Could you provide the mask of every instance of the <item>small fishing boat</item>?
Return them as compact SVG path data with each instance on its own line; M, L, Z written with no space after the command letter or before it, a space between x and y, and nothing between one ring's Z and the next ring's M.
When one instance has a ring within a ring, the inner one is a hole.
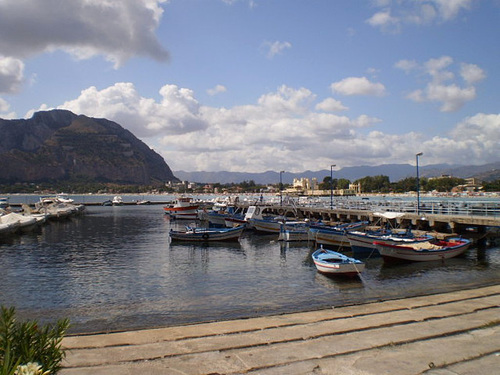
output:
M189 197L179 197L171 204L163 207L165 212L170 218L175 219L183 219L194 220L198 218L198 212L199 204L193 202L193 198Z
M245 227L244 226L240 226L232 228L195 228L186 226L186 231L182 231L170 230L169 234L172 241L206 242L219 241L237 241L241 235Z
M449 238L451 239L434 242L428 242L410 243L402 245L389 244L384 242L378 241L374 242L378 251L386 262L403 261L432 261L448 259L455 257L465 252L470 246L470 240L458 238Z
M316 267L319 272L330 275L336 275L355 276L360 274L365 268L365 263L361 261L331 250L324 249L321 247L312 254L312 258Z
M356 256L378 255L377 249L374 243L376 241L388 244L398 245L402 245L414 243L424 243L434 240L434 236L427 234L416 235L409 230L402 232L387 230L378 230L376 231L368 231L364 232L360 231L350 231L346 233L346 236L349 241L353 254Z
M307 225L299 225L292 227L288 227L284 224L282 224L279 234L278 240L281 241L291 242L292 241L307 241L312 238L310 236Z
M322 224L311 225L309 229L311 235L315 240L317 244L327 246L335 246L350 247L350 243L346 236L346 232L352 230L360 230L364 228L368 225L368 221L361 221L353 223L346 223L334 226Z

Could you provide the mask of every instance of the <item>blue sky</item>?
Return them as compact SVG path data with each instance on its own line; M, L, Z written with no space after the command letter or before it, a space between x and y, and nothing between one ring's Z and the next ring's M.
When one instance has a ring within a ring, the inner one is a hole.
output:
M414 163L416 152L423 152L420 163L482 164L500 160L500 0L117 0L0 0L0 118L30 118L34 111L61 108L92 117L102 117L118 122L163 156L173 170L258 172L267 170L295 172L353 166L395 163Z

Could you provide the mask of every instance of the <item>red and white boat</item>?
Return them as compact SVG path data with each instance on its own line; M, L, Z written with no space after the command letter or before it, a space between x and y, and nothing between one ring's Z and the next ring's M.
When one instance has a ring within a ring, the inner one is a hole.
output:
M198 212L199 204L195 203L191 197L180 197L175 200L171 205L164 206L164 210L167 215L174 219L186 219L190 220L198 218Z
M455 257L465 252L470 247L470 240L459 238L449 238L451 239L434 242L419 242L402 245L396 245L378 241L373 241L376 247L385 261L434 261L447 259Z

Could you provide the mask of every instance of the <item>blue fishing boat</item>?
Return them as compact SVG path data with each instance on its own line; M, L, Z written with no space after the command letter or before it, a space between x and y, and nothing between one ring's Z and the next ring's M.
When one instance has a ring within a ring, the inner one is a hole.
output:
M217 241L237 241L241 235L245 227L243 226L239 226L232 228L196 228L187 226L185 231L170 230L169 234L172 241L206 242Z

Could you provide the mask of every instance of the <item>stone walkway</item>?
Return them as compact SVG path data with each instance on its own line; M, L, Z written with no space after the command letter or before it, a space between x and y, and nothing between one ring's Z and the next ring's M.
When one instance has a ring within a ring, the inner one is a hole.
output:
M318 311L136 331L66 337L62 343L68 352L61 375L98 374L112 375L117 374L258 374L266 375L299 374L424 374L437 375L465 374L486 375L500 374L500 285L442 294L373 303Z

